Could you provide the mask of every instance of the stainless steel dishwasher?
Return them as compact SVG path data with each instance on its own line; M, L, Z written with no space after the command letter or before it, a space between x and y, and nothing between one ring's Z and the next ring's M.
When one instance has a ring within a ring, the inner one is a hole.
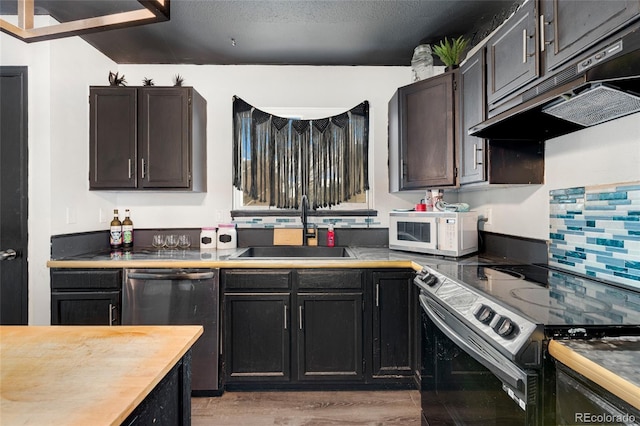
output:
M216 395L219 387L218 372L219 300L219 270L215 269L126 269L125 274L122 305L122 325L202 325L205 329L192 348L192 391L194 395Z

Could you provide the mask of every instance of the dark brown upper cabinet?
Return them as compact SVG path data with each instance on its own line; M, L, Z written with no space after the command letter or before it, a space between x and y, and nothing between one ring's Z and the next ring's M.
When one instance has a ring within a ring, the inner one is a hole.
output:
M462 99L459 122L461 126L460 135L460 184L480 182L485 181L486 149L486 139L468 135L468 129L486 119L486 80L485 49L481 48L460 67L460 88Z
M526 84L536 79L539 75L539 66L537 46L537 1L532 0L526 3L499 29L489 39L486 44L487 68L487 93L488 115L509 95Z
M128 189L206 191L206 100L192 87L90 87L90 189L130 190Z
M538 94L539 90L548 90L574 76L575 70L564 70L563 66L569 66L570 61L580 61L580 55L593 55L599 43L603 43L633 22L640 19L640 0L583 1L579 0L532 0L523 4L520 9L499 28L486 42L487 78L487 119L519 105L523 99ZM547 80L542 87L529 94L523 93L542 83L543 78Z
M457 93L456 84L459 70L455 70L399 88L389 102L388 138L389 142L389 174L390 192L440 187L456 186L457 163L455 158Z
M586 1L578 0L541 0L540 29L540 49L543 53L546 72L553 70L574 56L638 17L640 13L640 0L630 0Z
M481 48L461 65L459 81L461 97L459 143L458 148L460 155L460 171L459 182L461 187L470 187L486 184L544 184L544 142L533 140L501 141L493 141L469 135L469 129L486 118L486 80L485 49Z

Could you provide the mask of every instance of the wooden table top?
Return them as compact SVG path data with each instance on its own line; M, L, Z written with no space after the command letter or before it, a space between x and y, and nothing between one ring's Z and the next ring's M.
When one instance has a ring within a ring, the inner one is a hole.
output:
M200 326L0 326L0 422L4 425L120 425L183 356L204 331Z

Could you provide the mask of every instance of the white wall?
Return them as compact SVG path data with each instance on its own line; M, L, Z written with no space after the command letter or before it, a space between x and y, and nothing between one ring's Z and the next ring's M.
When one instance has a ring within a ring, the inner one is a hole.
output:
M546 141L545 148L545 184L520 187L501 188L470 192L463 192L458 195L459 201L467 202L476 210L483 213L491 209L491 224L481 224L481 229L492 232L546 240L549 234L549 214L548 199L550 190L578 186L623 182L640 181L640 114L637 113L623 118L567 135Z

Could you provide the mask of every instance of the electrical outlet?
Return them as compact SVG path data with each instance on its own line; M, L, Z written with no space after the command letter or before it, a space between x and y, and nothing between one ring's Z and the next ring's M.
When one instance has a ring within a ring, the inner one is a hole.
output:
M489 208L485 210L485 216L486 220L485 224L487 225L491 225L492 223L492 210L493 209Z
M491 225L492 217L492 210L491 208L487 208L479 211L478 218L479 222L483 223L485 225L483 226Z
M223 211L221 210L217 210L216 213L216 221L219 223L223 221Z
M105 211L101 208L99 210L99 219L98 217L99 223L105 223L108 221L108 217Z
M77 223L77 213L75 209L71 207L67 207L66 210L66 223L69 224L73 224Z

